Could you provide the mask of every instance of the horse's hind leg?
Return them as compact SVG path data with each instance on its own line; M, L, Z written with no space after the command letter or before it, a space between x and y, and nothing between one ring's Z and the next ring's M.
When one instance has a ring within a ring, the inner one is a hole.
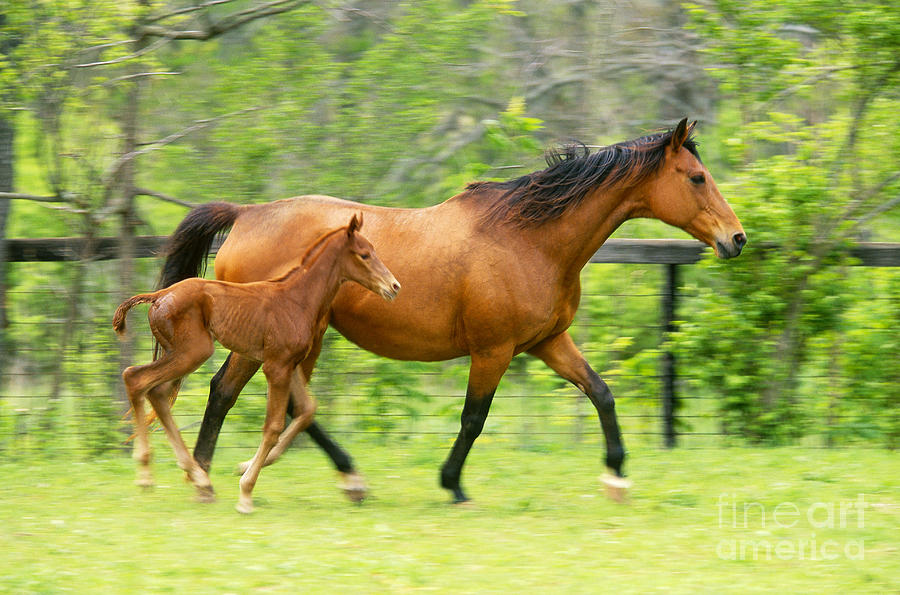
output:
M132 366L123 371L123 379L131 405L135 432L133 452L133 457L138 463L138 475L135 483L143 487L151 487L153 483L152 474L149 466L151 457L147 427L147 421L144 408L144 390L135 383L135 376L142 366Z
M187 473L188 477L197 490L199 500L205 502L214 501L214 491L210 480L206 472L199 466L190 453L178 429L171 412L171 405L174 401L181 383L180 379L157 386L148 393L148 398L151 402L164 429L171 446L175 452L178 466Z
M313 419L305 430L308 436L321 448L334 464L340 476L339 486L343 491L347 498L354 502L361 502L367 496L367 487L364 477L358 472L350 455ZM312 346L310 352L300 365L307 383L310 381L313 370L321 350L324 333L316 338Z
M203 469L208 471L211 465L211 461L222 425L227 414L236 401L240 392L260 367L259 363L245 358L235 353L231 353L210 383L210 392L206 408L194 450L194 458Z
M553 370L584 392L597 410L606 441L606 465L613 474L604 478L608 495L613 499L622 501L630 484L623 476L622 470L625 454L615 410L615 400L608 386L590 366L578 349L568 332L565 332L542 341L528 352L541 359Z

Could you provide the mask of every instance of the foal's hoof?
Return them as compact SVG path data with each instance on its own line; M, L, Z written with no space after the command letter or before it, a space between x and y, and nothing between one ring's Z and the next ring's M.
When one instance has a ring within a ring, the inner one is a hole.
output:
M240 463L235 467L234 474L240 476L244 474L250 466L251 461L245 461Z
M239 513L244 514L250 514L254 512L252 501L240 499L235 508Z
M355 472L349 473L340 472L341 481L339 483L339 487L350 501L357 503L363 502L367 495L367 487L362 476Z
M625 501L627 497L628 491L632 486L632 482L626 478L615 475L611 473L606 473L600 478L604 486L607 497L614 501L621 503Z
M143 488L151 488L155 485L150 471L145 469L138 470L138 475L135 481L134 484Z

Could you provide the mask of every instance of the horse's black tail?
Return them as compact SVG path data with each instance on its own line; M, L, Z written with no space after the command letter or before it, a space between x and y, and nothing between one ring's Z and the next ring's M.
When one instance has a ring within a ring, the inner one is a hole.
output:
M165 260L158 283L158 288L163 288L190 277L201 276L205 269L208 254L216 237L232 226L240 212L242 206L225 202L210 202L197 207L188 214L172 234L163 250Z

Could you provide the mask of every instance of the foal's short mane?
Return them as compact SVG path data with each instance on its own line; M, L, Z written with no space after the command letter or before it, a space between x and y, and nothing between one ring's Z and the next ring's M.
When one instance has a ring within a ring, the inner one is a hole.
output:
M319 257L324 250L325 245L330 238L336 234L347 231L347 225L327 232L318 238L307 250L302 257L299 265L293 267L283 275L271 280L274 281L282 281L299 270L309 268Z
M636 184L656 172L665 159L665 148L670 142L674 131L670 130L607 146L592 154L583 143L572 143L546 152L547 168L511 180L499 182L473 182L466 187L463 198L486 197L492 202L485 205L485 221L492 223L508 221L523 227L538 225L555 219L581 202L590 191L599 188L610 188L619 184ZM682 145L699 159L696 143L691 135Z

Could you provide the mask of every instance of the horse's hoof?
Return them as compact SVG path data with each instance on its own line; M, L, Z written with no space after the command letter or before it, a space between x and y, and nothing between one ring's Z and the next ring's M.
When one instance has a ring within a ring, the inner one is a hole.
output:
M198 502L203 503L213 503L216 499L213 487L211 486L197 487L197 493L196 498Z
M146 479L140 478L135 480L134 484L144 489L149 489L154 487L154 483L152 479Z
M341 481L338 487L343 491L345 495L351 502L358 503L362 502L367 496L367 487L362 476L356 473L340 473L341 477Z
M606 473L600 478L604 486L607 497L616 502L622 503L627 499L628 491L632 486L632 482L625 478L610 473Z

